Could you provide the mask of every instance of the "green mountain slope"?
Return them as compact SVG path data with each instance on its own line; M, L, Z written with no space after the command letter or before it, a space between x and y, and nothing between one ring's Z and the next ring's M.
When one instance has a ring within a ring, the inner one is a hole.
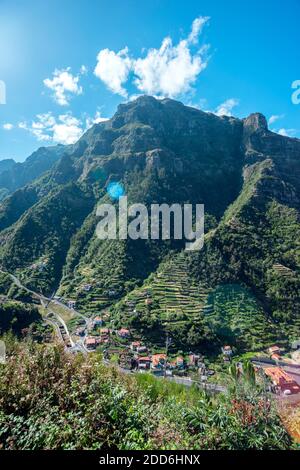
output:
M55 288L67 299L76 300L78 309L89 315L109 309L111 320L120 325L127 324L138 334L160 345L167 330L175 337L177 345L183 348L215 349L229 336L241 349L258 347L276 340L286 341L299 334L299 281L300 141L269 132L264 116L256 113L243 120L230 117L220 117L191 108L170 99L160 100L146 96L120 106L112 119L94 126L44 175L11 195L0 205L0 255L3 266L18 273L25 283L48 292ZM164 241L132 240L101 241L95 236L97 203L110 201L105 189L112 180L123 184L129 203L140 202L149 206L153 203L205 203L206 233L204 248L191 254L183 253L184 243L176 240ZM227 328L219 321L223 303ZM149 303L143 296L144 290L149 291ZM241 321L242 335L239 339L238 323ZM252 339L250 332L260 322Z
M16 163L13 159L2 159L4 160L0 160L0 174L4 173L3 172L8 170L13 167Z
M92 208L95 200L91 192L73 183L69 183L54 190L47 196L33 206L13 225L5 233L5 242L2 248L2 262L9 271L20 272L28 284L48 292L58 284L70 244L71 238Z
M41 147L31 155L22 163L17 163L12 160L4 160L0 162L0 201L18 189L33 181L51 168L54 164L54 163L60 159L64 152L68 151L68 146L58 145L57 146L47 147Z

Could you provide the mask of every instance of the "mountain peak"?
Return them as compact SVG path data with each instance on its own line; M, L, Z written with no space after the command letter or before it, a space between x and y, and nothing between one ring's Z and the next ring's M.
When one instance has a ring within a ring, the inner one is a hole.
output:
M260 113L253 113L248 116L248 117L244 119L244 127L248 128L250 132L254 132L258 130L268 131L268 126L267 121L264 115Z
M179 101L169 98L159 98L149 95L141 95L135 99L126 103L123 103L118 106L116 114L120 114L126 113L134 109L145 109L150 110L161 109L162 105L167 105L178 106L182 107L185 105Z

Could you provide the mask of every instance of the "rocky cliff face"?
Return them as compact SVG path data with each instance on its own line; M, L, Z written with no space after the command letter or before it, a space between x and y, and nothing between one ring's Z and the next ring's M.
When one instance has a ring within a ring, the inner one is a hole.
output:
M268 130L266 119L260 114L253 114L244 120L243 125L244 129L243 136L243 140L245 159L244 175L247 176L251 171L251 166L260 162L268 163L265 170L265 175L263 187L266 196L268 190L269 197L273 196L282 202L297 208L299 211L300 193L300 140L281 136Z

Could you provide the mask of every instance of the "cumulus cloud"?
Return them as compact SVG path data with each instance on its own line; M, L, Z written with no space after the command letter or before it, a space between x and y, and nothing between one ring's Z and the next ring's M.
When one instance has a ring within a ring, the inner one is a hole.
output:
M39 141L52 143L71 144L75 143L80 138L84 132L94 124L105 121L109 118L102 117L100 111L98 110L93 117L87 116L84 124L83 120L73 116L71 112L67 112L56 117L50 112L42 114L38 114L34 120L29 123L25 121L18 124L19 128L27 131L34 136Z
M288 137L295 137L297 133L297 131L296 129L292 129L280 128L279 130L275 130L273 131L283 136Z
M128 55L128 49L127 47L116 53L108 49L104 49L99 52L97 58L97 64L95 68L94 73L99 79L103 81L108 88L114 93L118 94L125 97L129 96L127 92L123 85L127 80L130 71L132 66L132 61Z
M166 38L159 49L154 49L150 50L145 58L136 60L134 66L135 80L135 84L140 91L147 94L153 94L171 97L175 97L189 90L199 74L208 65L203 61L200 53L194 56L190 52L187 41L181 41L177 46L173 46L171 38Z
M92 128L91 127L95 124L96 124L107 121L110 118L104 117L102 116L100 111L98 110L97 110L93 118L89 116L86 118L86 129Z
M81 136L83 132L81 125L81 121L75 117L68 113L69 114L60 115L58 118L58 122L55 123L53 127L53 141L58 143L67 144L72 144L76 142Z
M53 73L53 79L46 78L43 82L46 87L53 91L53 98L59 105L64 106L68 105L72 95L78 95L82 94L83 88L79 85L80 75L81 75L87 72L86 66L82 66L81 69L80 74L75 76L71 73L71 69L69 66L68 68L59 70L57 68Z
M124 86L128 81L131 73L133 78L132 82L140 92L162 97L175 97L189 91L200 73L204 70L207 65L207 45L200 47L198 45L198 39L203 27L208 21L209 17L200 17L195 19L192 25L191 31L187 37L175 45L170 37L166 37L158 49L154 48L149 49L144 57L134 58L130 58L128 49L127 47L117 53L108 49L101 50L97 57L97 64L94 72L97 77L102 80L111 91L125 97L128 97L128 92Z
M12 125L14 124L8 123L4 123L2 127L3 127L3 129L8 131L12 130L14 126Z
M36 137L38 141L51 142L66 144L71 144L77 141L81 136L83 132L81 125L81 121L75 117L70 113L60 115L56 118L50 113L38 114L35 120L28 124L27 122L20 122L18 126L22 129L26 130Z
M42 141L46 142L52 140L52 136L50 135L50 131L54 125L56 121L54 117L53 117L51 113L46 113L42 114L37 114L36 119L30 123L25 122L27 121L19 122L18 127L23 130L29 131L32 135L36 137L38 141Z
M232 116L232 109L239 105L239 100L238 100L234 98L229 98L231 99L228 99L217 107L214 113L215 114L219 116L223 116L224 115L228 116Z
M279 128L280 127L276 128L270 128L271 131L285 137L297 137L299 131L297 129L291 128L283 128L285 127ZM278 115L273 115L269 118L268 122L269 126L284 118L285 118L285 114L282 114Z
M277 121L284 118L286 116L283 114L279 115L273 115L269 118L268 123L270 125L274 124Z

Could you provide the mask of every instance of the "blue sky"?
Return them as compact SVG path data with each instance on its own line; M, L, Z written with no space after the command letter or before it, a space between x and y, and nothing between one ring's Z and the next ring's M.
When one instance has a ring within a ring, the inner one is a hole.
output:
M300 137L300 105L292 103L292 83L300 79L300 0L254 0L247 2L236 0L90 0L86 1L78 0L0 0L0 80L6 83L6 104L0 104L0 159L11 158L22 161L39 146L72 142L94 122L112 116L118 104L144 93L171 97L205 110L243 117L258 110L271 119L270 127L278 132Z

